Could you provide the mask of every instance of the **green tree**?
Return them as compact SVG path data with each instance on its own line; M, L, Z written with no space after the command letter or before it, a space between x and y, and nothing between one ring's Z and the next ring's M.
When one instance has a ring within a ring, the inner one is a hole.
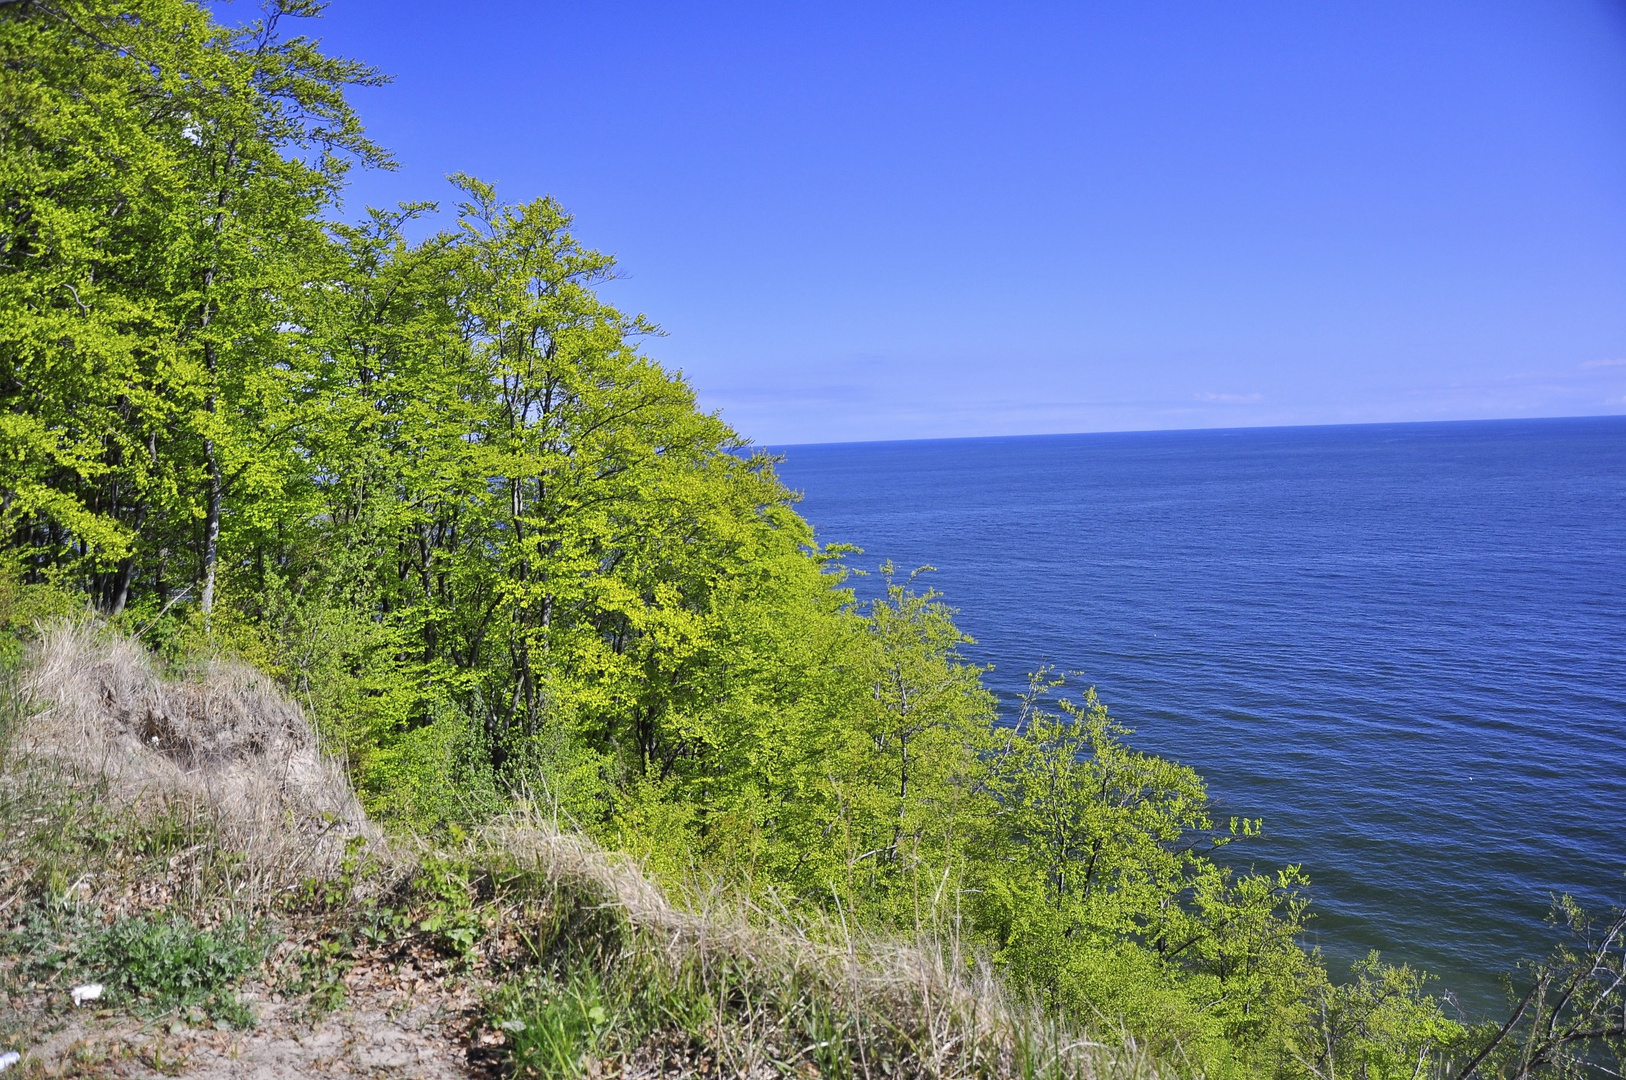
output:
M965 661L959 649L972 641L953 623L953 614L935 590L915 591L914 582L927 566L898 581L891 562L881 567L886 593L869 604L861 651L854 656L855 673L867 691L843 765L838 807L848 863L845 870L857 896L867 895L895 917L913 912L918 883L961 871L965 853L984 828L993 808L980 781L995 713L994 700L981 684L982 668Z
M0 357L1 453L9 464L0 501L14 547L32 574L80 576L108 611L123 610L140 576L161 596L179 581L190 581L207 613L217 592L223 525L236 509L242 514L225 540L239 560L277 512L277 496L287 473L298 468L280 417L283 328L296 321L310 258L326 245L317 213L334 199L348 159L381 164L384 156L364 138L342 95L347 86L380 81L371 69L322 55L309 40L280 33L283 18L315 13L312 3L281 2L240 32L223 29L192 4L169 0L114 5L93 0L47 4L24 1L0 8L4 134Z
M791 706L780 625L835 625L845 600L766 457L750 453L726 424L697 410L690 387L637 351L636 342L655 328L602 302L592 288L614 270L608 257L578 246L557 203L503 204L488 185L463 177L457 228L413 246L403 228L432 209L420 205L333 230L344 258L307 303L307 322L289 345L283 398L297 458L310 464L300 496L288 495L257 603L311 698L337 714L367 791L407 814L415 793L439 786L447 752L478 752L486 769L520 783L546 760L556 775L565 752L575 813L605 826L637 799L701 804L707 835L726 834L719 795L743 748L760 744L744 713ZM760 669L745 657L767 651Z
M1394 966L1383 963L1376 950L1355 965L1351 982L1336 986L1326 982L1313 991L1313 1037L1306 1063L1315 1075L1326 1080L1418 1080L1436 1071L1441 1055L1459 1049L1467 1033L1462 1026L1444 1016L1439 1000L1426 991L1431 976L1405 965Z
M999 803L1000 852L988 860L987 913L1002 962L1018 981L1039 990L1054 1007L1077 1014L1098 1010L1195 1047L1234 1047L1279 1059L1305 1018L1305 993L1319 976L1319 964L1297 943L1306 913L1305 878L1295 867L1272 874L1237 874L1213 859L1216 850L1258 832L1259 822L1236 819L1217 829L1200 776L1187 767L1130 749L1121 741L1125 732L1090 690L1081 703L1056 695L1066 681L1045 670L1035 675L1021 702L1019 721L992 762L990 783Z
M1565 939L1546 960L1528 965L1528 989L1513 1002L1511 1014L1503 1025L1487 1025L1475 1033L1476 1048L1457 1075L1457 1080L1497 1077L1524 1080L1534 1076L1575 1077L1619 1074L1626 1061L1626 910L1615 910L1601 921L1568 895L1554 898L1550 921L1565 930ZM1514 983L1509 979L1510 998Z

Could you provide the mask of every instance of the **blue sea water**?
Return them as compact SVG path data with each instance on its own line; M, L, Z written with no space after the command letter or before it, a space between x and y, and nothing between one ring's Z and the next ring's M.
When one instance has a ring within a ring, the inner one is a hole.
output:
M1371 948L1434 971L1474 1014L1487 1015L1503 1006L1497 974L1547 951L1555 932L1543 922L1551 892L1570 892L1596 905L1626 901L1626 417L1611 418L1105 434L784 447L781 477L805 495L801 508L824 542L854 542L867 552L850 565L936 566L929 580L959 612L971 659L995 665L988 681L1007 703L1041 662L1082 671L1142 748L1181 760L1205 775L1221 815L1264 816L1267 835L1236 855L1262 867L1301 863L1313 879L1314 935L1336 971Z

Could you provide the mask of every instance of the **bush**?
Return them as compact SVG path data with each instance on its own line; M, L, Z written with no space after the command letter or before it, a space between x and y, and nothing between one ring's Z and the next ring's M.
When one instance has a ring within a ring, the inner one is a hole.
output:
M20 661L24 642L30 638L36 624L72 616L85 610L87 602L82 594L48 583L33 584L25 582L15 563L0 552L0 669L13 668ZM8 687L4 692L7 699L13 695Z

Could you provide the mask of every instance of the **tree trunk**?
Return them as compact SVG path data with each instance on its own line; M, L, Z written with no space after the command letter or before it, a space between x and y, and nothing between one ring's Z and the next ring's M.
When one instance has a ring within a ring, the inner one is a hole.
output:
M223 181L235 175L237 140L233 138L227 142L224 166L221 171L222 186L215 194L216 207L211 225L215 246L214 256L202 279L203 304L199 326L200 334L204 335L204 357L209 383L204 409L211 419L217 414L218 372L218 355L215 347L207 338L215 307L212 290L220 269L220 245L230 194ZM223 486L223 479L216 445L212 433L203 440L207 472L206 512L203 549L203 578L200 602L207 626L215 595L218 546Z
M218 458L213 438L206 438L204 444L208 475L208 484L203 549L203 582L201 598L201 609L207 621L212 611L215 593L222 495L222 479ZM213 412L213 394L209 402L209 412Z
M135 558L133 555L123 561L120 568L109 607L110 616L116 617L122 613L128 602L135 566Z

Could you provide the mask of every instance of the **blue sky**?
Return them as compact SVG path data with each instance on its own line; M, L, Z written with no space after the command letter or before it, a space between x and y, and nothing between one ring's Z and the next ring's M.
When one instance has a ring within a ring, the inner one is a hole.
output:
M624 276L605 295L666 328L647 350L691 379L702 401L757 441L775 443L1134 429L1626 413L1626 5L1601 0L1272 2L678 4L337 0L316 29L328 47L393 72L395 85L355 96L374 135L398 154L401 170L355 176L349 206L451 196L444 174L468 170L516 201L551 193L575 214L581 240L618 256Z

